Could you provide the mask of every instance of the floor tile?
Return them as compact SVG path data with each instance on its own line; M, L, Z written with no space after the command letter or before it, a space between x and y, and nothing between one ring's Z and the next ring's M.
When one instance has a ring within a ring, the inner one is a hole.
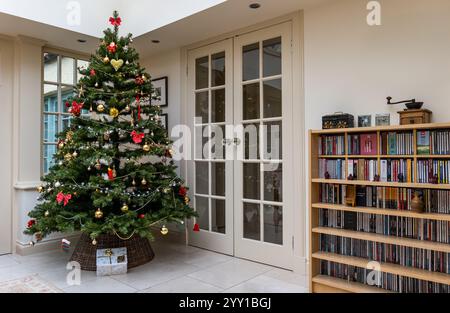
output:
M186 276L184 276L155 286L151 288L144 290L141 292L150 293L187 293L185 292L194 293L214 293L221 292L223 289L217 287L200 281Z
M296 284L289 283L278 279L263 275L260 275L245 282L228 289L223 292L228 293L303 293L307 292L305 287L302 287Z
M233 259L230 261L213 266L206 269L189 274L188 276L216 286L225 289L234 286L272 269L272 267L244 260L237 259Z
M1 256L0 257L0 268L5 267L13 266L18 264L20 263L11 256L13 255L3 255Z
M71 271L66 269L59 270L48 271L43 273L39 273L39 276L46 280L51 282L57 287L62 289L72 286L68 283L67 278L69 275L69 283L75 277L71 275ZM81 284L82 284L88 281L97 279L96 272L86 271L81 271L80 276L80 280Z
M114 279L129 285L134 288L141 290L166 282L175 278L180 277L198 270L198 267L180 262L179 263L173 262L153 262L152 262L130 270L127 274L123 275L112 276Z
M294 284L301 286L306 286L308 283L307 276L294 273L291 271L276 268L266 273L263 275L270 277L289 283Z
M138 290L109 277L97 277L94 279L83 282L79 285L67 287L63 289L65 292L72 293L133 293Z

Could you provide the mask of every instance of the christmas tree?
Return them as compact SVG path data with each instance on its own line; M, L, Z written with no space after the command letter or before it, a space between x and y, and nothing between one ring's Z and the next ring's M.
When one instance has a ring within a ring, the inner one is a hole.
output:
M83 76L78 83L75 96L65 103L73 117L70 127L58 135L59 141L54 165L43 179L43 185L38 188L40 194L38 205L28 214L31 218L24 233L36 236L38 240L53 232L69 232L79 230L89 235L95 244L95 238L104 234L116 235L120 238L136 235L152 239L152 226L160 226L163 234L167 233L166 222L182 222L196 214L189 206L186 187L176 173L167 132L161 124L160 117L161 109L151 102L158 98L152 86L150 77L140 65L138 53L131 45L133 35L119 36L120 16L115 12L109 20L113 27L105 30L100 46L91 58L88 68L78 68Z

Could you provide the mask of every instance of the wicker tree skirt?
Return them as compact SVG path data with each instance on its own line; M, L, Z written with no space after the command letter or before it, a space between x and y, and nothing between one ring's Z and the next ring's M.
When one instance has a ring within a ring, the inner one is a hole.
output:
M77 261L81 266L81 270L96 271L96 250L101 249L127 247L128 268L131 268L139 266L149 262L154 258L154 253L151 247L149 240L135 235L128 240L122 240L114 235L101 235L96 238L97 244L93 245L89 236L83 233L71 257L71 261Z

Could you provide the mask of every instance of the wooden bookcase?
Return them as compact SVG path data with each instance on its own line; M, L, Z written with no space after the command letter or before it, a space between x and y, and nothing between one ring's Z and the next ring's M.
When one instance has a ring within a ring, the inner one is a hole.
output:
M418 213L404 210L382 209L371 207L353 207L340 204L322 204L319 197L321 184L392 187L450 190L450 184L427 184L417 183L417 160L422 159L450 159L450 155L417 155L417 131L422 130L434 130L443 129L450 130L450 123L423 124L360 128L321 130L310 130L309 135L309 150L310 156L309 165L310 195L309 208L310 224L309 262L310 292L353 292L368 293L379 292L386 293L390 291L376 287L332 277L321 274L320 267L321 260L364 268L371 260L363 258L349 256L319 251L320 234L324 234L388 244L450 253L450 244L406 238L337 228L320 227L319 220L319 210L323 209L391 216L407 217L440 221L450 221L450 214L424 213ZM330 179L319 178L319 158L338 159L345 160L345 170L347 178L347 161L351 159L360 159L369 158L378 160L378 169L382 159L395 159L404 158L413 160L414 181L410 183L388 182ZM380 136L381 132L401 132L408 131L413 132L413 155L381 155ZM435 272L388 263L381 263L381 272L409 277L421 280L450 285L450 274ZM377 154L369 156L348 155L348 134L377 133ZM320 137L326 135L344 135L345 154L337 156L319 155L319 143Z

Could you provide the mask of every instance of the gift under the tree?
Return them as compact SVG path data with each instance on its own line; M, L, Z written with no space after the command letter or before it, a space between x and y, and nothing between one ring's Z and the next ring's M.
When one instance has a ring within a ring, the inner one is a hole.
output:
M127 250L124 246L123 248L103 249L98 249L97 252L96 266L97 270L97 276L103 276L118 275L127 273Z

